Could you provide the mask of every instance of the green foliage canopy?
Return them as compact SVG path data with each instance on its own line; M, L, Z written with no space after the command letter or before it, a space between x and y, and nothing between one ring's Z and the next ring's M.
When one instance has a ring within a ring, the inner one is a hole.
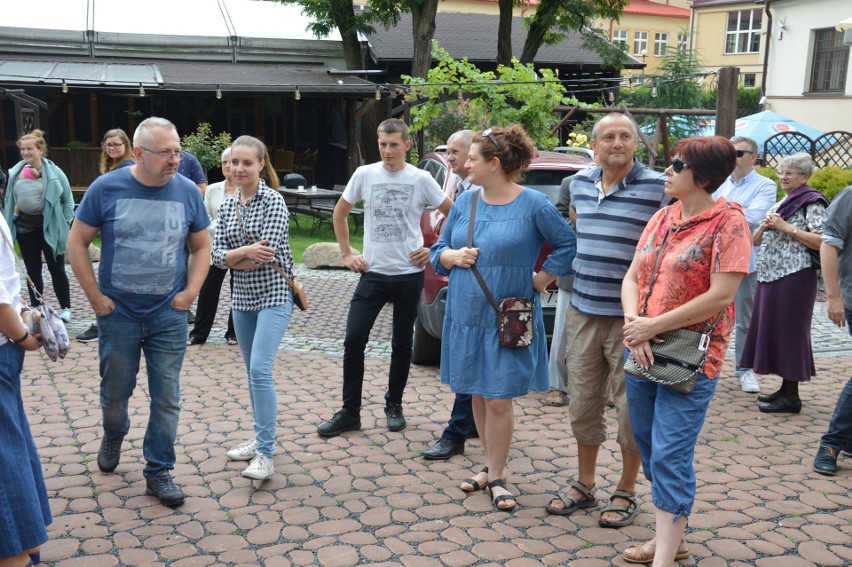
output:
M214 136L209 123L204 122L199 124L195 132L183 137L181 143L181 148L197 157L203 168L207 171L220 163L221 155L225 148L229 147L232 141L230 133L226 132L222 132Z
M551 69L536 69L530 64L525 66L513 58L511 66L499 65L496 72L480 70L466 59L456 60L434 40L432 54L437 61L425 79L403 75L404 84L412 86L405 99L412 104L410 128L414 131L426 130L428 142L434 145L444 142L449 134L461 128L480 130L488 126L507 126L516 122L523 126L539 148L549 150L558 145L559 140L551 133L556 121L553 111L554 106L562 104L590 107L566 96L565 88ZM437 131L440 125L450 131Z

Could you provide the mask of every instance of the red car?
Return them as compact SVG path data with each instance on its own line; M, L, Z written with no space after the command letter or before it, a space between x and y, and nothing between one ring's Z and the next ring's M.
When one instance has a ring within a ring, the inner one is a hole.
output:
M448 281L448 277L437 275L430 264L426 266L424 286L415 326L412 362L416 364L436 364L440 361L441 341ZM594 165L593 160L552 152L537 152L529 167L521 184L544 193L556 205L563 179ZM430 173L443 188L445 194L449 195L456 184L456 175L452 173L443 152L437 151L427 155L417 166ZM420 220L425 246L430 248L438 239L438 230L444 219L438 210L426 210ZM542 293L541 298L545 326L549 342L552 332L555 315L556 296L554 287L554 293ZM536 267L540 267L551 248L545 244Z

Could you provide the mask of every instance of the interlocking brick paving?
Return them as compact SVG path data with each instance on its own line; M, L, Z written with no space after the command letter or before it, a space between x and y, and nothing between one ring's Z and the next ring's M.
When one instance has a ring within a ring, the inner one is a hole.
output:
M274 371L278 387L279 422L275 477L263 484L238 476L244 464L228 462L224 451L251 436L251 418L243 364L237 347L227 347L222 336L226 322L227 278L215 327L208 344L188 348L182 379L182 407L174 478L188 495L185 505L173 511L144 493L142 441L149 406L143 368L130 408L132 424L116 474L101 474L95 460L102 432L98 404L97 343L75 343L66 360L52 364L41 352L27 357L22 382L25 402L44 468L54 519L42 556L47 565L68 566L347 566L360 564L421 566L526 565L624 566L620 553L631 543L653 537L654 510L647 480L637 486L643 509L634 525L616 530L597 527L598 510L580 511L568 517L548 516L543 506L577 474L576 447L564 409L544 406L542 393L517 400L509 486L518 496L519 508L512 514L494 511L486 493L465 494L457 486L484 462L477 440L468 442L466 454L445 462L427 462L418 457L440 434L450 413L452 393L440 383L437 368L413 366L405 400L408 428L396 434L385 430L383 400L390 347L390 318L387 309L378 319L368 355L361 431L325 440L314 429L340 406L342 340L348 301L358 277L348 272L299 270L310 291L311 310L294 315ZM826 320L818 303L812 328L818 376L800 388L804 405L800 415L769 415L758 412L754 395L742 393L732 373L732 349L696 450L698 493L687 537L692 556L680 564L704 567L739 566L777 567L852 565L852 460L841 461L842 473L832 478L813 473L811 462L838 395L852 369L852 338ZM618 446L611 439L601 447L597 496L606 499L619 478ZM92 313L72 276L75 320L68 328L74 334L88 327ZM776 388L777 377L761 377L765 392Z

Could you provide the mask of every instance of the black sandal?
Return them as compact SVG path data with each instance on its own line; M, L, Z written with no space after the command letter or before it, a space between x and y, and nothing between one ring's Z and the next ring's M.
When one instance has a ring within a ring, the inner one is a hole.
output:
M631 524L641 511L637 501L635 492L630 492L622 490L615 490L610 497L610 503L601 510L601 518L598 523L602 527L614 528L627 526ZM621 516L621 520L604 520L602 516L609 512L615 512ZM627 505L618 505L613 502L617 497L628 501Z
M560 500L563 506L560 508L556 508L549 504L545 506L546 510L549 514L566 516L579 509L592 508L598 506L598 500L594 497L595 486L588 488L578 481L573 481L570 486L581 494L579 498L567 492L559 491L553 500Z
M207 340L203 340L199 337L192 335L191 335L187 338L186 342L187 346L192 346L204 344Z
M508 494L499 495L495 496L493 490L494 487L503 488L505 489L505 482L500 479L488 482L487 488L492 498L492 502L496 510L510 512L517 506L517 502L515 496ZM500 504L509 500L516 502L509 506L500 506Z
M472 478L465 480L459 488L464 492L470 493L486 489L489 484L487 480L482 486L473 476ZM487 475L488 471L488 467L486 465L479 474L485 473ZM464 485L465 483L472 488L466 488Z

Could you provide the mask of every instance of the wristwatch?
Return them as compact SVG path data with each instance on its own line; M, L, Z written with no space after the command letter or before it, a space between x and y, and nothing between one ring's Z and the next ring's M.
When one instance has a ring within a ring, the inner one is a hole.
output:
M24 335L21 338L17 339L13 339L12 337L8 336L7 337L10 342L15 345L18 346L22 343L26 341L30 335L29 330L26 330Z

